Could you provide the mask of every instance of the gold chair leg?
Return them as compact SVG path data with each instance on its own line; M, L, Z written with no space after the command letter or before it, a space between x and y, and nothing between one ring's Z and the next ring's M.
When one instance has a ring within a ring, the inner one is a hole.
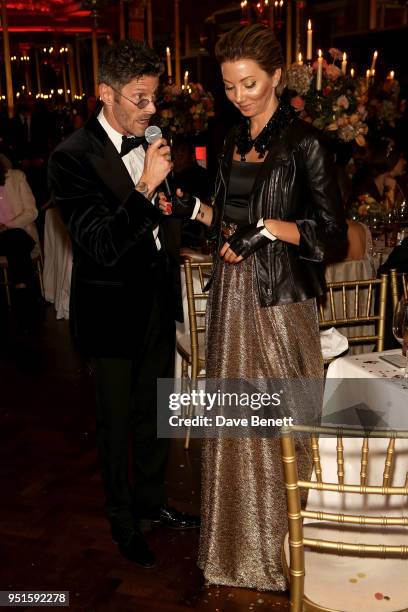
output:
M183 358L181 367L182 387L182 391L183 393L187 391L186 383L188 379L188 364L187 360ZM189 451L190 433L190 428L186 428L186 434L184 444L184 449ZM185 415L187 418L189 415L189 410L187 407Z
M190 443L191 429L190 425L186 427L186 432L184 444L184 450L188 451L189 449ZM186 414L187 418L191 418L191 406L190 404L187 408Z
M43 276L42 265L40 261L41 260L37 260L37 271L39 280L40 288L43 299L45 299L45 293L43 281Z
M184 450L188 451L190 446L190 429L192 429L188 426L186 429L186 434L184 444Z
M184 446L184 450L189 451L191 432L191 427L187 425L186 429L186 433ZM187 418L192 418L194 415L194 409L192 409L191 403L187 408ZM190 390L196 390L197 386L197 379L192 377L191 381Z

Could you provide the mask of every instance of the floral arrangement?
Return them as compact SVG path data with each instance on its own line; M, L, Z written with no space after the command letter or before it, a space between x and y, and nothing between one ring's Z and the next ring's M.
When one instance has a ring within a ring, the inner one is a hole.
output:
M161 122L162 127L174 134L186 134L193 135L208 130L208 119L214 115L214 99L211 93L204 90L200 83L190 83L185 87L181 88L175 85L168 85L164 87L162 94L162 99L158 107L158 112Z
M287 75L287 85L291 104L303 119L311 123L316 127L330 133L335 137L344 142L356 141L359 146L365 146L365 135L369 130L366 122L367 114L368 91L365 79L354 79L349 76L344 75L335 62L342 60L342 52L336 49L330 49L331 63L323 59L322 66L322 88L318 92L316 85L317 61L311 67L304 64L293 64L289 69Z
M366 193L359 195L356 201L352 203L350 210L354 219L363 221L367 223L377 221L384 220L389 211L388 206L386 202L379 202L373 198L370 194Z
M373 129L380 132L391 128L395 128L397 119L401 116L401 110L399 107L399 101L400 87L398 81L394 79L387 78L385 82L371 88L370 97L368 105L368 122Z

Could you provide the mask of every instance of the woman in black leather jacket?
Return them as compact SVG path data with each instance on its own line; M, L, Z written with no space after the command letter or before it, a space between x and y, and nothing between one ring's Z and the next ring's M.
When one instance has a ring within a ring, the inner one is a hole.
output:
M325 290L322 264L329 249L334 249L345 240L347 230L341 198L330 157L322 143L320 133L297 117L292 109L278 99L282 89L283 58L279 45L271 30L260 24L238 28L224 35L217 44L216 53L220 63L227 97L241 111L242 121L226 138L216 185L214 215L209 207L203 205L197 218L219 230L219 256L215 265L207 314L206 376L215 379L323 379L323 362L321 353L316 300ZM202 526L199 563L208 582L268 590L285 590L286 584L280 561L280 546L287 528L284 492L278 438L251 438L205 440L203 458ZM304 451L304 471L308 473L310 455Z

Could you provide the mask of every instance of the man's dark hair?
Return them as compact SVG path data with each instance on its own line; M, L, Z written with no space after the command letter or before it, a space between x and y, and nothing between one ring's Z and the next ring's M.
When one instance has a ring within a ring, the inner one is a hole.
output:
M99 67L99 82L112 86L119 90L129 82L144 75L151 76L160 76L164 71L164 67L157 54L143 42L132 40L123 40L108 47L102 57Z

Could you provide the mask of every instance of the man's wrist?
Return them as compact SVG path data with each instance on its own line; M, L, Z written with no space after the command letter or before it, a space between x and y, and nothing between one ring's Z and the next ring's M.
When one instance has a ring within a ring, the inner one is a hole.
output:
M152 199L153 196L155 192L155 189L151 187L148 180L144 177L142 176L137 184L135 185L135 189L145 197L148 199Z

